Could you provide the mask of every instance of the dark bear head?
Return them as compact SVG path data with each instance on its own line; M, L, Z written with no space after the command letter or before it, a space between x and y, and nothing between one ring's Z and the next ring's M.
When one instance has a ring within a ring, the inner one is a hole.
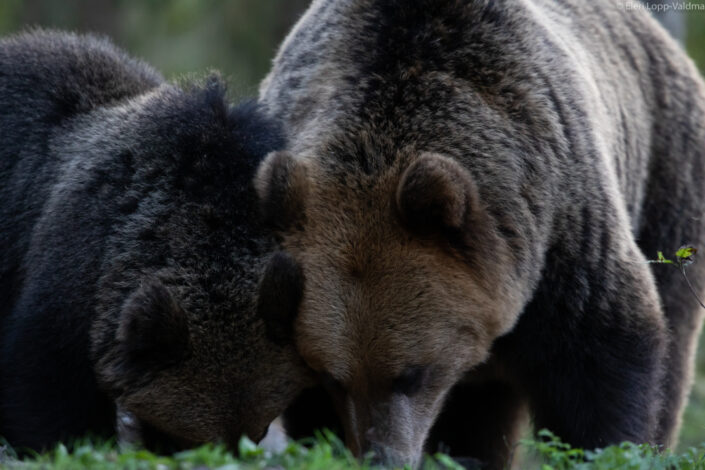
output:
M258 163L268 151L282 144L277 126L263 119L254 105L227 106L220 80L212 79L205 85L186 88L164 85L137 99L86 118L94 120L96 139L72 143L76 151L108 154L112 157L95 165L94 180L85 184L95 187L98 198L103 185L121 185L125 189L110 206L115 211L113 236L107 242L107 255L98 292L98 315L92 330L92 350L99 383L116 401L118 409L134 417L145 435L157 435L176 448L215 440L234 445L243 434L259 440L271 422L310 380L308 370L296 352L289 333L301 294L302 274L294 262L284 254L275 254L274 238L259 223L252 178Z

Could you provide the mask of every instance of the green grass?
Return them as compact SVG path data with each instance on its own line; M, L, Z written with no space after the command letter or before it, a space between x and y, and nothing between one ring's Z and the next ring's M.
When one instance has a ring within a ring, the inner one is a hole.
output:
M113 444L93 444L86 442L75 445L70 453L64 445L59 445L54 451L21 460L15 460L11 451L0 452L0 468L10 470L78 470L82 469L111 470L261 470L269 469L314 470L373 470L368 460L359 462L351 456L342 443L330 433L324 433L309 442L290 443L282 453L273 454L257 446L244 437L240 442L238 459L220 446L209 445L176 454L171 457L158 456L143 450L117 450ZM530 470L705 470L705 445L688 449L677 455L667 452L659 453L654 447L627 443L595 451L586 451L575 449L547 431L540 431L538 440L524 440L518 445L531 456L520 468ZM445 455L426 456L422 470L461 470L459 466Z
M668 451L660 453L657 448L644 444L624 443L618 446L613 446L594 451L585 451L581 449L575 449L547 431L540 431L539 435L542 439L537 441L533 440L523 441L523 445L527 446L533 453L538 455L541 462L536 468L543 470L687 470L705 470L705 446L693 447L686 450L679 454L674 454Z
M94 444L87 441L73 446L73 450L69 452L65 445L59 445L54 451L16 461L12 452L6 457L4 463L0 458L0 468L11 470L38 470L42 469L63 470L85 469L106 470L128 469L133 470L200 470L207 469L230 470L243 470L271 468L302 469L321 470L326 469L341 470L366 468L364 463L358 464L337 439L320 437L309 447L296 443L290 443L283 452L275 455L264 450L245 438L240 441L238 459L221 446L209 445L178 453L170 457L159 456L144 450L127 449L119 450L111 443Z
M87 441L75 444L72 451L67 450L66 446L60 445L51 452L17 460L15 453L6 446L4 452L0 449L0 470L78 470L82 469L103 470L242 470L276 469L297 470L371 470L375 468L369 462L369 458L358 461L332 433L324 432L309 441L291 442L281 453L272 453L259 447L247 438L241 439L238 451L240 457L236 457L221 446L209 445L178 453L170 457L158 456L147 451L134 449L120 450L110 443L95 444ZM451 459L443 455L439 454L435 456L426 456L422 470L462 470Z

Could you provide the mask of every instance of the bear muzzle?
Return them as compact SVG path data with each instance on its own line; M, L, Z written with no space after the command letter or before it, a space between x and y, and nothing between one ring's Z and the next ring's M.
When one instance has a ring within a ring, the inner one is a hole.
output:
M415 410L414 401L408 397L398 394L392 394L386 400L371 402L367 399L348 396L342 410L341 417L345 430L346 444L356 457L371 457L371 463L395 468L409 465L415 469L421 461L424 441L432 423L433 413L428 416Z

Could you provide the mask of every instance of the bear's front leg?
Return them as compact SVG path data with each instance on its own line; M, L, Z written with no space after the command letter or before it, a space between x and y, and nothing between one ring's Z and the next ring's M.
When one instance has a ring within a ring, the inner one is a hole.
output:
M629 441L640 443L654 441L659 411L662 405L662 379L667 333L655 285L644 258L632 242L622 249L615 241L596 262L570 261L569 252L555 247L548 255L544 278L535 296L512 333L496 342L495 351L518 378L527 394L537 429L547 428L572 445L589 449Z

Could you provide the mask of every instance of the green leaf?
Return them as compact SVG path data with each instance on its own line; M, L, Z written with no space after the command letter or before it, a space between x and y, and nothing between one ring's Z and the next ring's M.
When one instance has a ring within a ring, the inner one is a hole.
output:
M679 261L682 266L686 266L690 264L694 261L695 254L697 253L697 249L692 246L688 245L683 245L677 250L675 254Z

